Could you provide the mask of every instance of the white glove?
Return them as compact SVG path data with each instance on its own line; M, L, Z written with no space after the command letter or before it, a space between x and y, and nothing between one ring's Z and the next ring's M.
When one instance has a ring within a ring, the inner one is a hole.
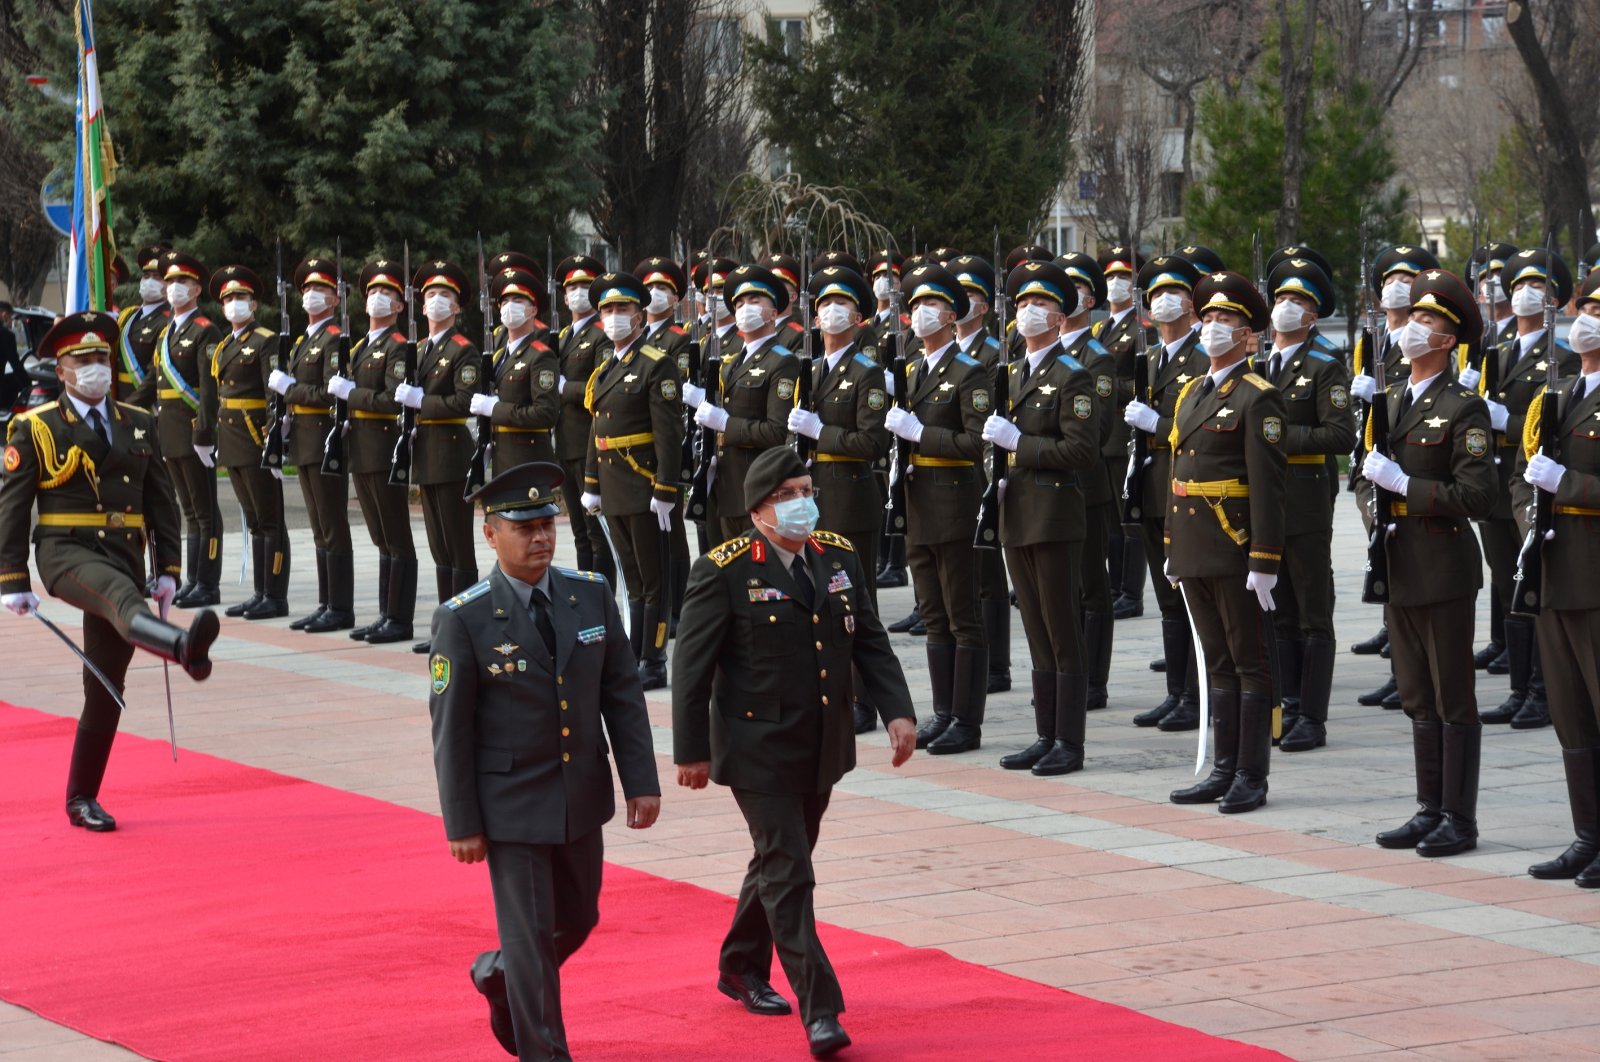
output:
M1524 479L1530 484L1552 494L1556 493L1561 479L1567 471L1566 466L1548 457L1542 453L1537 453L1530 460L1523 474Z
M1352 376L1350 387L1350 393L1361 400L1370 402L1377 390L1377 384L1374 377L1364 374Z
M896 397L896 390L895 379L893 373L886 368L883 373L885 390L890 397Z
M295 382L295 378L289 374L280 370L275 369L269 374L268 386L271 390L280 395L285 395L289 389Z
M1138 399L1133 399L1124 408L1123 415L1126 423L1135 428L1146 433L1154 433L1159 422L1159 415L1155 410Z
M166 620L177 589L177 584L174 578L168 575L160 575L151 596L158 604L160 619Z
M891 432L900 438L913 443L919 442L925 428L915 414L899 407L894 407L887 412L886 425Z
M424 392L422 388L411 384L402 383L396 386L395 399L403 405L416 410L420 410Z
M672 514L674 507L672 503L660 499L652 498L649 504L649 510L656 515L660 529L664 531L670 531Z
M39 598L29 590L24 592L11 593L0 595L0 605L19 616L25 616L33 612L39 605Z
M1022 432L1012 422L994 413L986 420L981 435L984 440L1009 451L1015 451L1018 447Z
M1278 580L1278 575L1252 571L1247 574L1246 587L1255 593L1263 611L1275 611L1276 607L1272 592Z
M694 418L695 422L701 426L716 431L724 431L729 421L729 417L726 411L719 407L703 401L697 406Z
M480 416L491 416L493 410L500 400L494 395L478 393L472 396L469 406L471 415Z
M797 407L790 411L787 423L788 430L814 440L818 440L823 425L820 416L813 412Z
M1460 384L1469 390L1476 391L1481 379L1481 373L1477 370L1469 367L1461 370L1458 379Z
M558 375L558 391L564 392L568 383L567 378L563 375Z
M1507 427L1509 416L1509 411L1505 405L1492 400L1485 400L1489 411L1492 428L1497 431L1502 431Z
M356 387L355 382L337 374L329 378L326 386L329 393L339 400L346 400Z
M704 388L692 383L683 383L681 390L681 400L687 407L696 408L705 401L706 393Z
M1360 473L1377 486L1396 494L1406 495L1409 483L1409 477L1397 464L1380 452L1372 451L1367 454L1363 460Z
M210 445L194 444L193 448L198 458L205 467L209 469L215 467L214 447Z
M270 469L272 475L278 482L282 483L284 478L281 468L275 468Z
M584 510L591 513L596 512L600 509L601 503L601 496L597 493L593 493L585 491L581 494L580 503Z

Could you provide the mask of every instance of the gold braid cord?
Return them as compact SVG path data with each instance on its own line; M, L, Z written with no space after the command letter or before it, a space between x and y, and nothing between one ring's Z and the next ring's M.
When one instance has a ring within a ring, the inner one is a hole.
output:
M1541 421L1546 390L1541 389L1535 396L1529 406L1524 423L1522 442L1525 459L1531 460L1539 448Z
M1202 375L1190 380L1180 393L1174 407L1172 427L1169 432L1169 449L1176 453L1178 432L1178 418L1183 404L1192 389L1206 377Z
M55 456L55 441L48 425L36 416L28 418L35 450L40 462L41 473L49 478L41 478L38 483L39 489L48 490L57 488L71 479L81 467L97 497L99 497L97 470L93 459L78 446L69 447L64 460L58 460Z

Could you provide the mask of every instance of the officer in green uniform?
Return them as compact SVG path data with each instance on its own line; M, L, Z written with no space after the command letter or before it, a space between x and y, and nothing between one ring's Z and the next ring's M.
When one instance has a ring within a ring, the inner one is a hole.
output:
M591 433L591 418L585 402L589 381L608 354L609 345L600 326L598 314L589 302L589 285L605 268L594 258L580 254L567 257L556 265L555 272L568 315L568 324L561 329L554 344L558 355L558 382L562 403L556 438L557 457L564 471L563 492L565 511L572 526L578 569L595 571L614 583L616 576L614 560L597 521L586 514L580 502L589 437Z
M613 353L591 379L588 407L593 423L581 501L585 511L606 519L620 559L631 610L630 624L641 677L647 690L666 686L666 647L670 612L666 598L671 590L670 539L673 518L680 496L679 468L683 431L678 370L661 349L644 342L644 306L649 297L644 285L633 275L608 271L591 283L590 301L597 309Z
M348 509L349 478L345 467L327 474L322 468L327 441L333 429L333 397L327 389L327 379L336 372L341 330L334 318L342 294L335 262L314 256L297 266L293 280L307 315L306 329L294 340L287 373L274 368L268 379L269 388L285 398L290 416L285 462L295 465L313 536L317 564L318 608L312 613L291 623L289 627L313 633L352 629L355 622L353 602L353 558Z
M1094 323L1090 334L1110 352L1116 363L1116 415L1103 450L1107 471L1119 509L1127 472L1131 428L1122 417L1123 408L1135 397L1135 357L1155 343L1155 334L1143 321L1144 307L1135 307L1135 281L1146 260L1136 251L1120 244L1102 249L1096 259L1106 280L1106 305L1108 316ZM1119 619L1143 616L1147 563L1145 558L1142 524L1124 524L1111 536L1108 546L1108 569L1113 595L1113 617Z
M875 302L873 313L862 321L856 343L861 351L886 366L894 356L891 337L893 326L890 316L893 290L900 282L904 256L894 249L884 248L873 251L866 264ZM901 327L909 334L910 328L909 317L902 313Z
M260 467L267 425L267 381L276 363L280 336L256 322L260 281L255 272L242 265L228 265L213 273L210 284L211 297L220 302L231 330L213 350L209 373L200 379L203 399L217 407L215 460L226 468L250 535L254 592L251 597L225 610L225 615L255 620L287 616L290 561L289 538L285 521L281 471Z
M1388 514L1377 513L1393 527L1386 540L1390 580L1386 613L1393 666L1404 710L1411 719L1419 808L1403 826L1377 835L1377 844L1387 848L1413 848L1423 856L1448 856L1476 847L1476 809L1482 729L1477 712L1471 661L1476 595L1482 584L1482 558L1468 522L1490 516L1497 486L1490 421L1484 400L1450 376L1457 343L1474 341L1483 328L1472 292L1457 276L1434 268L1419 274L1410 290L1411 318L1398 340L1410 364L1409 380L1403 376L1387 387L1391 454L1374 452L1369 422L1362 476L1397 499Z
M538 314L546 296L539 275L522 268L506 267L494 274L489 281L491 294L497 304L500 320L493 357L495 383L491 392L474 394L468 407L471 415L489 417L494 433L492 460L495 473L532 461L555 461L554 433L562 410L559 388L560 366L555 352L538 337Z
M773 274L784 286L788 299L787 308L776 317L775 322L779 343L792 352L800 352L805 340L805 327L798 317L799 305L799 292L806 279L804 267L793 255L776 253L763 258L758 264Z
M1002 768L1027 769L1040 776L1075 772L1083 767L1088 680L1080 615L1082 555L1086 531L1084 480L1089 473L1101 474L1094 376L1061 345L1060 323L1077 310L1078 291L1072 279L1056 263L1028 261L1009 271L1006 292L1017 311L1017 330L1026 343L1023 354L1005 367L1007 404L986 418L982 438L1007 454L1001 490L1001 535L1007 567L1014 573L1017 597L1032 662L1032 688L1037 740L1023 751L1000 758Z
M678 784L699 790L711 780L730 788L750 831L754 852L718 962L718 990L758 1014L790 1014L790 1006L769 984L774 947L796 995L813 1057L826 1057L851 1042L838 1021L845 1000L817 934L813 905L815 878L811 857L834 784L856 764L850 709L852 675L859 675L889 730L895 767L912 756L914 715L905 677L865 588L870 577L846 537L815 529L818 512L810 476L792 448L776 447L756 457L743 481L754 529L700 556L693 567L674 659L673 738Z
M489 269L491 275L513 269L521 271L532 277L536 296L532 298L533 313L526 323L531 327L526 334L542 342L554 350L555 339L549 322L554 319L555 307L548 305L549 299L544 270L533 257L518 251L505 251L490 258ZM503 333L508 327L503 320L493 332L496 338L495 347L499 348Z
M501 950L481 954L471 967L473 982L489 1000L492 1028L505 1050L524 1060L569 1059L560 1000L560 966L580 947L598 920L604 849L602 827L615 813L609 751L615 758L631 829L651 827L659 812L659 785L646 707L614 596L597 574L553 567L561 471L554 464L534 463L506 470L472 496L484 506L484 536L499 561L489 577L448 600L434 613L429 702L441 812L451 855L462 863L488 862Z
M140 302L121 311L118 315L119 342L114 363L114 398L119 401L130 401L151 371L159 338L172 316L165 294L161 258L169 249L158 244L141 247L135 254L141 273L139 288Z
M363 267L360 278L369 331L351 344L349 376L330 375L327 385L330 394L348 403L349 413L346 460L369 537L379 553L378 585L379 619L350 631L350 638L377 644L412 640L418 569L409 510L407 482L391 482L390 470L399 435L400 406L393 393L405 380L404 352L408 341L396 325L403 309L406 284L401 262L381 257Z
M668 258L653 256L638 263L632 273L644 283L648 293L644 342L663 351L679 372L679 386L693 378L698 367L698 351L694 348L689 331L677 321L687 306L679 304L688 288L688 278L681 265ZM694 467L694 434L687 430L689 418L686 414L682 454L679 464L679 503L674 507L671 534L671 630L675 631L681 606L691 556L688 544L682 499L686 498Z
M32 534L38 571L49 593L82 610L84 654L121 693L134 646L181 665L197 681L210 676L208 652L220 626L211 610L200 611L187 631L164 621L180 577L179 513L165 466L157 454L154 417L140 407L111 401L113 346L121 337L115 318L94 312L69 315L56 323L39 342L38 356L55 359L64 394L59 400L27 411L9 422L0 499L0 605L23 617L39 606L32 589L28 561L29 529L36 506L39 518ZM97 800L120 718L118 704L86 667L83 672L84 705L76 732L67 782L66 809L70 823L98 833L115 829L115 822ZM153 593L163 618L158 618L144 605L148 576L156 578ZM155 572L147 571L147 543L153 552Z

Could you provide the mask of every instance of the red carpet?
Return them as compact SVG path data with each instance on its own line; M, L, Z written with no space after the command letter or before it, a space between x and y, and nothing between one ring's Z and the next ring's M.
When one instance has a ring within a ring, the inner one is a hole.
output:
M61 795L73 721L0 703L0 997L83 1032L161 1059L504 1059L487 1028L486 1008L466 975L472 955L494 943L487 871L448 860L438 819L389 804L187 751L173 766L165 744L121 736L104 790L121 826L111 835L91 835L66 825ZM1281 1057L955 960L947 954L827 926L823 934L851 1006L844 1023L858 1043L841 1057L857 1060L1251 1059ZM624 868L608 867L601 926L563 972L570 1045L579 1060L807 1059L799 1020L751 1017L712 990L717 946L731 911L731 899Z

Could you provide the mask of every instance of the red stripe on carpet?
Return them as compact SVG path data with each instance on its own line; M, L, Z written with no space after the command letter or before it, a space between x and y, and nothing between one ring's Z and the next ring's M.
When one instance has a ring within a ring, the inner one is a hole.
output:
M173 765L165 744L122 735L103 792L120 829L93 836L66 823L61 796L74 721L0 703L0 919L0 997L96 1037L163 1059L436 1059L505 1057L488 1031L485 1006L470 984L467 963L495 940L486 870L449 860L437 818L364 797L188 751ZM1257 1059L1282 1057L963 962L942 953L825 925L823 935L851 1007L844 1020L856 1043L843 1057L856 1060L1083 1059ZM717 948L733 907L728 897L624 868L608 866L600 927L562 973L571 1048L578 1059L654 1060L804 1058L804 1036L797 1020L752 1017L713 991Z

